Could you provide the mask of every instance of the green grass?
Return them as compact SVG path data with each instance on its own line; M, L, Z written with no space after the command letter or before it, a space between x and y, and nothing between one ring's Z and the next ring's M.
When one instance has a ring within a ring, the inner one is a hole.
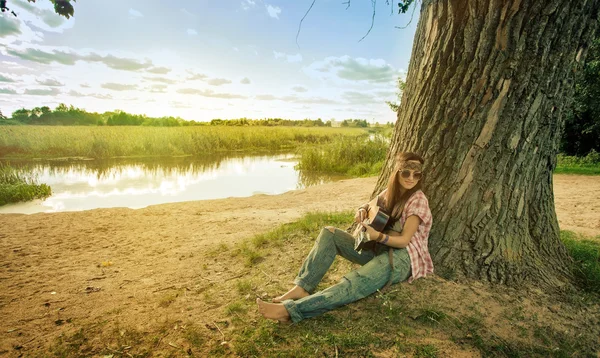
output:
M578 286L585 291L600 294L600 235L593 240L585 238L583 235L568 231L561 231L561 238L574 262L572 267L573 273L577 281Z
M36 199L43 199L51 195L51 188L45 184L36 184L36 178L26 172L26 170L18 170L7 164L0 163L0 206L6 204L33 200Z
M568 156L560 153L557 157L557 164L554 173L571 174L594 175L600 175L600 154L593 150L584 157Z
M17 126L15 127L2 127L0 131L0 158L48 158L71 157L103 158L120 157L144 157L198 155L228 151L266 151L295 149L303 146L327 143L338 137L349 139L367 135L367 130L355 128L260 127L234 127L214 126L192 127L85 127L63 126Z
M354 140L349 140L339 137L328 143L319 146L307 147L300 150L300 159L296 169L304 171L334 173L347 175L357 177L377 175L381 171L389 145L389 139L381 135L376 135L373 139L366 138L357 138Z

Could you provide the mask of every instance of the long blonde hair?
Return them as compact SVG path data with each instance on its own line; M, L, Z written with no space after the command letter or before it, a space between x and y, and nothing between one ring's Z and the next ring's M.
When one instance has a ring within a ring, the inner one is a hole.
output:
M405 204L412 194L421 189L424 178L424 175L412 189L408 190L403 194L400 193L401 185L399 181L399 173L405 161L418 161L422 164L424 164L424 159L416 153L408 152L402 152L397 155L395 166L388 182L387 188L382 205L381 205L386 212L390 214L391 221L394 222L400 219Z

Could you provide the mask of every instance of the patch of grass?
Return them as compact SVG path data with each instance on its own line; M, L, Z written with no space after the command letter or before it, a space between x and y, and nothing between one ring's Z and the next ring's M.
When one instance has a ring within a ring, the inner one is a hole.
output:
M439 309L434 307L427 307L425 308L419 309L417 315L414 319L420 322L431 325L435 325L439 324L442 320L446 319L447 315Z
M241 279L241 280L236 281L235 285L237 290L239 294L243 296L249 294L253 292L252 284L250 280Z
M557 157L557 165L554 173L576 174L591 175L600 175L600 153L592 150L584 157L568 156L560 153Z
M225 313L229 316L230 316L236 313L244 313L248 310L244 302L240 301L236 301L236 302L231 303L225 307Z
M415 352L415 357L424 358L437 358L438 356L438 349L433 345L427 344L429 345L420 345L416 347Z
M204 334L200 332L200 330L196 327L192 325L189 325L185 330L184 336L185 338L193 347L198 348L202 348L206 342L206 338Z
M239 248L232 252L232 256L240 256L244 258L245 265L248 267L252 267L263 259L263 254L249 246L245 241Z
M381 169L390 143L389 139L380 135L376 135L371 138L366 137L349 140L341 138L337 138L331 142L318 146L310 147L306 147L300 150L300 158L297 168L302 171L335 173L359 177L377 175Z
M596 237L596 240L591 240L582 235L569 231L561 231L560 234L561 239L574 261L572 269L577 284L583 291L600 294L600 237Z
M229 246L228 245L224 243L220 243L220 244L206 251L206 255L209 257L217 257L219 254L230 251L229 250Z
M88 338L85 331L83 329L79 329L79 330L71 335L66 336L60 335L56 340L53 346L50 346L49 353L56 357L79 356L84 355L90 351L86 346L88 342Z
M25 169L18 170L8 164L0 163L0 206L11 203L30 201L36 199L43 199L49 197L52 193L51 188L45 184L37 184L37 178Z

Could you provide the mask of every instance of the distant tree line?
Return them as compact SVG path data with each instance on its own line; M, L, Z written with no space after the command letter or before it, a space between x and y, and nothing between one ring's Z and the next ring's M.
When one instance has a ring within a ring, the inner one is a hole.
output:
M313 120L309 119L297 120L278 118L252 119L247 118L231 119L214 119L209 122L188 121L178 117L149 117L145 115L130 114L119 110L111 112L100 113L90 112L71 106L61 104L53 110L46 106L29 109L24 108L14 111L11 118L7 118L0 113L0 125L53 125L122 126L160 126L164 127L221 125L226 126L285 126L308 127L332 127L332 121L324 121L320 118ZM347 119L336 123L336 126L349 127L369 127L369 123L363 119Z

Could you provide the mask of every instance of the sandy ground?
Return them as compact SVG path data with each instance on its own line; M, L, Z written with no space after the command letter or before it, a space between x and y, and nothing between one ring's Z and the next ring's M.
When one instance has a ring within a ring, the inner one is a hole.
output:
M15 214L0 214L0 316L2 320L0 335L0 354L14 355L16 345L19 351L42 349L54 340L62 320L95 322L113 312L129 312L130 316L150 315L157 308L148 303L151 296L177 282L183 284L194 276L199 254L222 242L231 244L273 228L280 224L293 221L309 211L340 211L354 208L368 199L377 178L367 178L340 181L274 196L258 195L247 198L233 198L158 205L136 210L121 208L101 209L79 212L45 213L29 215ZM561 228L593 236L600 235L600 176L556 175L554 179L556 208ZM226 266L214 270L214 278L233 276Z
M564 175L554 175L554 190L556 209L558 219L561 230L569 230L593 237L600 235L600 176Z

